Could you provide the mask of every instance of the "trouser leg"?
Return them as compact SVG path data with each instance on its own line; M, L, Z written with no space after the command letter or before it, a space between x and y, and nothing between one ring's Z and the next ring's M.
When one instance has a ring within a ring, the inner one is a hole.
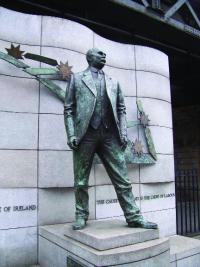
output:
M93 160L94 156L95 146L95 141L89 130L88 131L81 143L79 145L77 150L73 151L74 175L75 200L76 218L81 217L87 220L89 215L89 209L88 204L89 200L88 191L88 185L89 177Z
M111 134L112 133L107 133L103 141L101 146L98 151L98 153L103 163L112 182L114 186L120 205L124 213L127 222L134 222L143 220L143 218L133 196L131 184L128 178L127 168L125 160L124 153L121 148L118 140L116 136Z

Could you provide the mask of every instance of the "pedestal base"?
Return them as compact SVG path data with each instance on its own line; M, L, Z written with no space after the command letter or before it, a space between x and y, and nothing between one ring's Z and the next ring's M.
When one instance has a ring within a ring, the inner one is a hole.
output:
M169 267L170 263L169 248L169 243L167 238L158 239L158 230L150 230L130 228L127 227L126 223L119 220L110 220L108 221L95 221L90 223L87 228L80 231L76 231L71 230L71 224L46 226L40 227L40 244L39 248L40 258L40 263L41 267L57 266L62 267L101 267L105 266L130 267L142 267L146 266L151 267ZM71 235L68 237L64 235ZM100 250L94 247L100 248Z

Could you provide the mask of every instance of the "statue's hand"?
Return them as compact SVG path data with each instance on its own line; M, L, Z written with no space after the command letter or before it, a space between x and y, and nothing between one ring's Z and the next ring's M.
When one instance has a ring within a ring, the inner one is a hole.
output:
M76 150L78 146L78 144L76 136L71 136L68 142L69 147L73 150Z
M127 136L122 136L121 144L122 150L125 150L127 146L128 142L128 140Z

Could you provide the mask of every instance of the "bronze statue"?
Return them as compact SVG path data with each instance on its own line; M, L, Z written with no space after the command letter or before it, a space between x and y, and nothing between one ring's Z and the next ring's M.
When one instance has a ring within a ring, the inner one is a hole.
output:
M128 127L133 127L139 124L143 127L147 143L148 153L143 154L142 149L141 141L137 140L134 143L127 139L125 111L124 101L119 84L106 75L102 70L105 64L106 54L97 49L90 49L87 53L87 58L89 65L88 69L80 73L72 75L71 67L67 62L58 64L57 60L30 53L25 53L20 50L20 44L15 47L12 43L10 48L6 48L8 55L0 51L0 58L20 69L24 72L34 77L39 81L58 97L63 102L65 102L65 122L68 138L68 143L74 152L74 165L76 208L76 222L73 227L75 230L84 228L89 215L88 206L88 195L87 191L89 175L95 152L99 155L109 175L114 186L121 206L127 221L130 227L157 228L156 224L145 221L140 213L133 196L130 182L127 176L127 171L125 157L127 162L137 164L155 164L157 157L150 129L148 128L149 119L144 111L140 100L136 101L139 114L139 121L128 121ZM40 67L38 68L33 68L18 59L29 58L55 67L53 68ZM70 81L68 89L66 95L64 90L52 81L52 74L54 79Z
M90 171L95 153L100 157L113 184L120 204L129 227L139 227L151 229L157 229L157 224L146 221L140 213L139 209L136 204L132 192L132 188L127 173L127 168L124 156L124 151L127 145L126 110L122 93L119 83L107 76L102 70L106 61L106 54L98 49L94 48L88 51L86 56L89 66L85 71L71 75L71 79L66 92L64 108L64 117L69 147L73 150L74 168L74 178L76 209L76 221L72 229L79 230L84 228L88 219L89 212L88 207L88 183Z

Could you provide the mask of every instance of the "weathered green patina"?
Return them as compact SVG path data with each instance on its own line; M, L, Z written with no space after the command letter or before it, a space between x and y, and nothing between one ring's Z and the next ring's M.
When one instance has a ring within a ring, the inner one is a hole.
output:
M65 98L65 91L62 89L51 80L48 77L52 75L56 75L56 79L63 80L59 73L58 68L32 68L23 62L7 54L0 52L0 59L4 60L10 63L18 68L20 68L25 72L33 76L51 91L57 97L63 102ZM154 164L157 158L153 141L149 127L144 127L143 124L144 130L149 154L145 153L141 155L135 154L133 148L133 144L129 139L125 154L126 162L129 164ZM46 63L52 65L58 64L56 60L52 59L52 61L48 58L28 53L23 56L28 55L27 58ZM134 127L141 124L140 120L136 121L127 121L127 128ZM142 108L142 103L139 99L137 102L138 109L140 113L144 113L143 106ZM102 163L96 156L95 158L94 163ZM46 76L45 78L42 76Z
M20 62L18 58L22 53L19 46L17 47L11 46L11 53L17 57L15 58L0 52L0 58L5 60L33 76L43 84L57 96L60 100L64 101L64 117L69 146L73 151L75 199L76 205L76 221L72 229L79 230L85 227L89 214L88 202L89 204L88 185L89 177L91 168L95 154L99 156L113 184L121 207L129 227L140 227L152 229L156 229L158 225L146 221L140 213L133 196L132 191L131 183L128 178L127 162L141 164L150 164L154 163L151 157L142 153L142 147L141 142L136 140L134 144L129 141L127 137L126 112L123 95L118 82L107 76L101 69L104 68L106 55L98 49L94 48L89 50L86 56L89 66L85 71L72 75L66 93L58 86L49 79L39 76L46 75L57 74L58 70L63 73L63 78L67 78L68 74L71 74L71 67L67 64L61 63L58 69L42 68L32 68ZM141 102L139 100L137 103L140 116L139 120L141 125L145 128L145 133L150 154L155 157L155 152L148 124L149 120L143 110ZM138 125L138 122L131 122L130 125ZM125 158L125 149L130 152L126 152L127 163ZM132 152L134 147L135 154Z
M145 135L147 143L148 150L150 154L153 158L154 160L158 160L157 159L155 148L153 141L153 140L150 129L149 130L148 123L143 125L145 133ZM145 116L146 116L145 112L144 112L141 100L137 100L137 106L141 117L142 115Z
M99 156L112 182L120 204L129 227L157 228L156 224L145 221L137 206L133 196L131 183L128 177L128 174L124 151L128 144L126 118L126 110L122 93L119 83L106 75L102 70L105 64L105 53L96 48L88 50L86 56L89 66L85 71L73 74L66 92L64 107L64 116L66 129L68 140L68 144L73 151L75 199L76 215L76 221L72 229L79 230L84 228L88 219L89 213L89 209L88 205L89 201L88 188L90 172L95 153ZM142 152L142 147L141 142L136 140L134 144L134 150L138 157L143 161L147 159ZM143 120L140 119L142 125L146 127L149 119L143 115Z

